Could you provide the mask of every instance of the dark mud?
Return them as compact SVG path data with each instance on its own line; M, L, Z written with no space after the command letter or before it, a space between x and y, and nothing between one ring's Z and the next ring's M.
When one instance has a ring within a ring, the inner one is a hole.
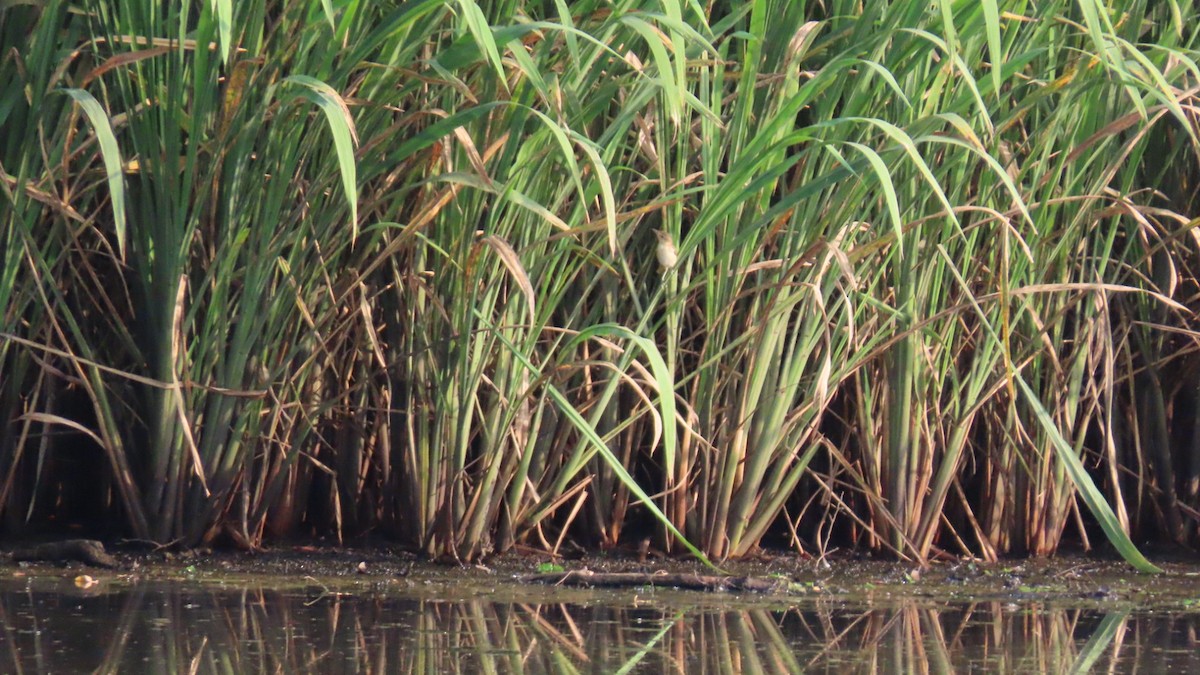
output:
M350 548L318 545L285 546L257 552L199 550L180 552L141 549L118 543L107 548L118 566L106 570L77 562L13 561L12 545L0 550L0 578L39 577L75 578L78 584L102 592L105 586L123 587L143 580L182 581L226 587L299 588L318 594L392 593L450 600L485 597L498 601L523 601L533 592L532 576L575 570L653 575L714 575L714 570L694 560L663 558L642 560L631 554L593 555L567 561L536 553L499 555L482 564L460 565L429 562L409 552L379 545ZM847 557L805 558L793 555L764 555L752 560L724 563L721 571L733 576L780 580L785 591L769 593L677 591L654 586L605 591L604 595L616 599L644 598L649 592L662 600L678 596L695 603L788 603L801 597L860 603L924 600L936 603L993 601L1065 603L1074 606L1111 606L1115 604L1148 608L1200 609L1200 559L1177 556L1154 560L1165 572L1155 575L1138 573L1119 561L1082 556L1062 556L1045 560L1017 560L991 564L969 561L940 562L921 568L910 564ZM536 592L543 601L565 601L593 593L585 589L538 585Z

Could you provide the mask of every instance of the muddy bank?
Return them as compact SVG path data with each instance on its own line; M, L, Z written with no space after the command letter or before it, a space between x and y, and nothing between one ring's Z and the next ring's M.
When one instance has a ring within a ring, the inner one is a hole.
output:
M568 561L537 553L513 553L495 557L485 565L438 564L389 546L371 545L349 548L316 544L278 547L258 552L203 550L178 552L118 543L109 543L105 551L114 564L104 568L69 558L28 560L28 546L7 545L0 552L0 577L85 577L100 585L124 585L143 580L175 580L209 584L282 588L297 587L343 593L392 591L449 599L486 596L498 599L522 599L536 585L539 595L574 595L588 588L588 579L643 579L625 585L624 594L670 593L688 585L677 580L692 577L710 579L718 573L695 560L662 558L646 560L631 554L592 555ZM727 576L755 581L713 585L717 592L681 591L695 596L711 595L716 602L777 600L786 602L799 597L868 601L923 599L938 602L981 601L1092 603L1200 608L1200 561L1179 555L1155 559L1165 572L1158 575L1138 574L1122 562L1081 556L1062 556L1047 560L1017 560L991 564L967 561L933 563L924 569L892 561L866 560L849 556L813 559L783 554L721 565Z

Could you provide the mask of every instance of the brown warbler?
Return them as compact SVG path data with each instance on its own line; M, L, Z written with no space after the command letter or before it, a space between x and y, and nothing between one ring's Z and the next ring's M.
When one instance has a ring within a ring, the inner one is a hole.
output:
M659 263L665 271L674 267L678 259L678 255L671 236L668 232L656 229L654 233L657 239L656 256Z

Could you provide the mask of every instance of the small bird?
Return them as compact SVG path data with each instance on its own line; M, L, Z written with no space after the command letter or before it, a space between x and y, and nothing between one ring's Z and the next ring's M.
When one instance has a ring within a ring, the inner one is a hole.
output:
M668 232L656 229L654 233L658 241L656 249L656 256L659 263L665 271L674 267L678 259L677 251L671 236Z

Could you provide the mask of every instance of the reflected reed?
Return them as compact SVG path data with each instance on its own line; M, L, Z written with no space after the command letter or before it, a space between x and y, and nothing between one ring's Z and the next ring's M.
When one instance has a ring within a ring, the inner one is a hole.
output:
M316 586L291 590L240 589L229 590L162 584L80 591L65 581L55 585L18 579L0 582L0 668L13 672L164 672L543 673L615 672L704 673L881 672L889 673L986 672L1062 672L1104 667L1125 671L1200 670L1197 638L1200 616L1061 605L1045 602L983 602L947 605L912 600L871 607L827 599L788 608L726 608L657 602L655 607L591 604L429 600L384 594L342 595Z

